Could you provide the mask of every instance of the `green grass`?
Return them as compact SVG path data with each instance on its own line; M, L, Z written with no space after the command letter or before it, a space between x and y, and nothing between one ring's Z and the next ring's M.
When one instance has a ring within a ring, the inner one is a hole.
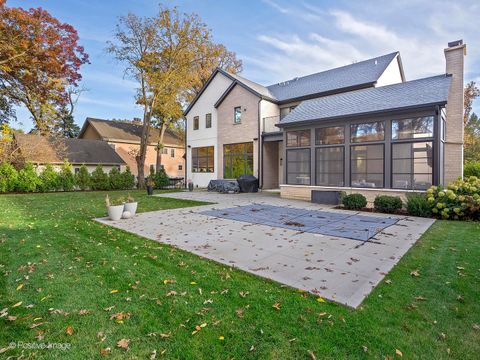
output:
M470 359L478 358L480 351L480 238L480 223L438 221L417 243L356 311L330 302L318 302L315 297L222 265L211 262L177 249L96 223L91 218L105 215L102 192L47 194L0 196L0 309L7 308L8 315L17 318L0 317L0 350L13 341L38 342L70 343L70 350L7 350L0 357L24 355L39 358L85 359L101 358L102 349L111 348L106 358L148 358L155 349L158 358L207 359L276 359L299 358L372 358L396 357L396 348L403 353L403 358ZM194 202L144 196L143 192L132 192L140 202L139 212L198 205ZM120 321L110 318L114 313L129 313L130 317ZM117 341L124 338L130 340L128 349L117 348ZM196 325L207 324L193 335ZM65 333L68 326L73 328L73 335ZM88 310L88 314L80 315L79 310ZM418 277L409 274L418 269ZM271 306L280 303L280 311Z

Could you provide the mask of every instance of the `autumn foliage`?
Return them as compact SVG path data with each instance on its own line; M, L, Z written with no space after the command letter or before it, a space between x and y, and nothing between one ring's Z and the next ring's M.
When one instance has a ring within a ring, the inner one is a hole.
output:
M58 115L58 109L68 103L69 89L78 85L81 79L80 68L83 64L88 63L88 56L78 42L79 37L74 27L66 23L62 23L57 19L41 8L32 8L27 10L20 8L7 7L4 0L0 0L0 95L4 96L17 104L25 106L31 114L37 128L43 132L48 132Z

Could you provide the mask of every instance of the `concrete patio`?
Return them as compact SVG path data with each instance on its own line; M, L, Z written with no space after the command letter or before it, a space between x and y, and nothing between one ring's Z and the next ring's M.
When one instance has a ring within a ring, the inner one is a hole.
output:
M301 201L281 199L278 195L265 193L228 195L196 191L165 194L158 196L211 202L215 204L196 207L151 212L139 214L133 219L113 221L103 218L97 220L105 224L131 232L150 239L174 246L206 258L300 289L305 290L333 301L355 308L359 306L363 300L428 228L433 224L434 220L422 218L362 213L363 216L396 218L394 224L383 229L367 241L359 241L342 237L307 232L296 229L278 227L228 219L202 214L207 211L256 204L279 206L294 209L319 210L342 214L346 211Z

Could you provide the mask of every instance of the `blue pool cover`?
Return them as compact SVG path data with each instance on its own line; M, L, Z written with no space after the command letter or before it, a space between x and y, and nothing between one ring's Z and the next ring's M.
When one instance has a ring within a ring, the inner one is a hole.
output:
M241 206L224 209L218 209L201 212L201 214L226 219L276 227L311 233L315 233L340 237L363 241L367 241L381 231L397 222L399 218L387 217L369 216L345 213L302 209L260 204L253 204L251 205Z

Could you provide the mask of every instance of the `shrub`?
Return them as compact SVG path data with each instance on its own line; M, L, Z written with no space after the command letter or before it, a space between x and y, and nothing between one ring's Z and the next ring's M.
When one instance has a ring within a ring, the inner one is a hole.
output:
M401 198L396 196L380 195L375 198L374 202L374 206L375 210L380 212L387 213L394 213L401 209L403 205Z
M122 177L120 172L118 168L117 167L113 167L110 171L108 175L109 181L109 186L111 190L118 190L122 189Z
M79 170L77 174L75 176L75 182L79 189L83 191L86 190L90 187L90 181L91 183L90 175L86 166L82 165Z
M129 190L135 187L135 177L131 172L129 167L127 166L125 171L121 174L122 182L122 189Z
M476 177L480 178L480 161L470 161L464 164L464 177L476 176Z
M59 186L59 175L52 165L48 163L42 172L39 176L41 183L39 186L39 191L44 192L57 190Z
M91 189L94 190L108 190L109 188L109 180L108 176L103 170L102 166L98 165L91 175Z
M70 163L69 163L66 159L62 165L59 175L59 187L65 191L72 191L74 188L75 183L74 178L73 169Z
M344 195L342 198L342 202L345 209L354 210L359 210L363 208L367 205L367 201L365 197L362 194L356 193L348 195Z
M167 187L170 183L169 177L168 176L163 168L162 168L153 175L153 180L155 183L155 188L160 189Z
M463 180L459 179L448 184L447 188L432 186L427 191L427 199L434 215L446 219L471 219L476 220L480 219L480 178L473 176Z
M16 184L16 190L20 192L33 192L37 190L37 188L41 187L41 182L32 163L27 161L24 166L18 173L18 178Z
M406 205L407 213L412 216L427 217L431 217L432 215L431 207L427 199L426 194L420 193L408 193L407 196L407 200Z
M4 193L11 192L15 190L18 177L18 173L16 169L9 163L5 162L0 164L0 193Z

